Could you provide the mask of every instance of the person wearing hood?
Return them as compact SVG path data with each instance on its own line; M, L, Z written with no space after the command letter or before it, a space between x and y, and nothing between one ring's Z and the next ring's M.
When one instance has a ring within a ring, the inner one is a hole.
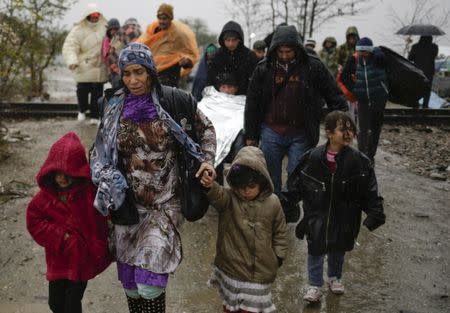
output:
M120 29L120 23L117 18L113 18L108 21L108 22L106 30L106 33L102 43L102 58L108 69L109 79L113 87L116 86L117 82L121 79L119 78L121 77L117 78L117 73L113 72L110 67L108 61L108 56L110 52L111 48L111 42L112 40L119 31Z
M158 8L157 15L157 20L148 26L146 32L136 41L146 45L151 49L156 63L159 78L162 84L177 87L181 77L187 76L199 59L199 52L195 35L189 26L182 22L174 19L173 6L164 3Z
M209 64L211 63L217 51L217 47L214 43L210 43L206 48L202 57L200 60L195 76L193 83L192 90L192 94L196 99L196 100L201 102L203 89L207 86L207 73Z
M141 28L138 22L135 18L131 17L126 20L124 24L119 30L112 38L110 43L110 47L107 58L107 63L110 73L110 79L112 86L112 88L117 89L121 87L121 77L118 66L118 57L122 49L128 44L137 40L141 34Z
M318 57L308 54L302 44L299 34L294 26L279 26L274 35L266 59L258 63L250 81L246 102L244 118L244 131L246 138L246 144L256 146L259 140L261 149L264 153L270 175L275 187L275 192L279 193L282 188L282 159L288 154L288 162L287 171L289 175L295 167L301 155L308 150L317 145L319 138L320 118L323 99L329 108L346 111L348 108L345 100L333 77ZM299 214L291 216L285 212L288 221L296 222Z
M70 31L65 40L62 49L62 54L66 64L72 72L77 83L77 88L76 92L79 106L78 120L83 121L86 117L85 112L90 108L91 123L97 123L99 115L98 104L98 100L103 94L103 84L108 80L107 69L102 57L102 43L107 25L107 21L95 4L90 4L82 18Z
M423 98L423 103L422 108L428 108L428 103L429 103L432 85L435 69L435 59L438 54L438 46L432 42L432 36L421 36L418 43L413 45L409 54L408 59L416 64L418 68L422 70L429 81L429 86L426 93Z
M186 165L184 154L188 154L200 163L198 175L205 170L215 176L213 164L215 156L216 140L214 127L209 119L197 108L197 104L192 95L179 89L161 85L158 78L156 66L151 50L144 44L134 42L125 47L119 55L119 66L124 87L117 90L106 90L106 105L96 139L90 154L90 161L93 182L99 187L93 205L104 215L111 215L112 228L111 237L111 247L116 257L118 276L126 295L130 312L150 313L157 312L165 312L165 290L170 274L175 272L182 260L182 245L179 230L183 222L182 207L184 203L180 174Z
M278 269L282 264L288 250L288 240L287 229L281 204L274 190L262 151L255 147L245 147L238 152L233 162L226 178L230 188L226 188L220 185L206 173L202 176L201 183L209 190L207 194L211 204L219 212L218 234L213 272L208 284L217 288L223 299L224 312L272 312L276 309L272 302L271 285L275 280Z
M336 39L333 37L327 37L323 42L322 46L322 50L319 52L319 56L321 60L329 70L333 77L337 77L338 66L337 55L337 48L336 50L337 43Z
M76 134L69 132L53 144L44 163L36 177L40 190L29 203L26 215L27 229L36 243L44 247L47 266L46 278L49 282L49 305L52 312L56 313L65 312L82 313L82 298L87 285L87 281L93 278L107 268L111 261L108 251L108 232L107 219L95 210L93 205L96 189L90 178L90 171L85 150Z
M219 36L219 40L220 47L208 68L207 83L208 86L214 86L217 90L218 76L219 74L227 72L234 76L238 81L238 90L237 95L246 95L250 77L257 63L257 58L254 52L247 48L244 44L244 35L241 26L237 23L233 21L230 21L225 24Z
M347 28L346 35L346 42L341 45L337 48L337 55L338 53L337 60L338 64L341 68L344 67L345 63L348 59L355 51L356 44L359 39L359 34L357 29L355 26L351 26Z

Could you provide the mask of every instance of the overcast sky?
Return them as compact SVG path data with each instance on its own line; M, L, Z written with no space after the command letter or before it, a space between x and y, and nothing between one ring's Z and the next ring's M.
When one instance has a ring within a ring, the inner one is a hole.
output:
M198 17L204 19L212 31L219 33L222 27L231 17L225 9L228 0L169 0L165 1L133 0L99 0L95 1L89 0L80 0L70 9L62 23L65 25L70 26L80 19L87 4L93 2L97 3L107 18L116 17L123 23L128 17L136 17L144 29L149 24L155 19L157 9L161 3L165 2L173 5L175 18ZM334 36L340 45L345 39L345 31L348 26L353 25L358 27L360 35L369 37L373 40L375 45L384 45L396 47L402 42L402 36L394 35L396 30L389 17L393 8L398 12L410 9L415 0L398 0L392 1L384 0L374 0L374 8L364 15L336 19L324 25L314 33L314 38L320 45L326 36ZM438 37L438 44L450 46L450 27L446 27L446 35ZM444 8L450 11L450 0L436 0ZM262 38L266 34L260 34L255 30L258 35L256 39Z

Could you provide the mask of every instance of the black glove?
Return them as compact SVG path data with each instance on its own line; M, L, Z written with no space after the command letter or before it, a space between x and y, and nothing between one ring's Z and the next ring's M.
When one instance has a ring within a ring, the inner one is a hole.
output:
M369 231L373 231L374 230L380 226L384 224L384 221L374 218L370 216L367 216L363 223L363 225L367 227Z

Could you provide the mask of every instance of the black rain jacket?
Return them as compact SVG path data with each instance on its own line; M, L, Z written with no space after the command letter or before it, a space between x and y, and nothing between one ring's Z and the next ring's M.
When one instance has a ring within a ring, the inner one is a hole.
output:
M258 62L257 58L254 52L244 46L244 37L242 29L240 25L234 21L230 21L224 25L224 26L219 37L219 41L220 47L211 61L208 66L207 82L207 86L214 86L218 89L218 78L220 74L227 73L231 74L237 81L238 85L237 95L245 95L247 92L249 80ZM239 35L240 42L237 48L232 52L225 47L224 38L224 34L229 31L232 31Z
M303 115L306 134L310 142L313 146L317 145L319 138L319 130L322 106L324 99L330 109L347 111L348 107L344 97L334 78L318 57L307 53L294 26L279 26L275 32L266 58L259 62L250 80L249 88L247 94L244 118L244 128L246 139L259 140L261 126L267 112L269 105L273 98L274 70L276 59L276 48L281 45L286 45L293 46L296 51L297 66L300 66L300 79L299 88L301 88L301 97L298 104L303 103L304 110Z
M310 150L303 155L299 164L288 179L288 196L293 202L303 200L304 217L297 226L296 236L301 239L306 235L308 246L308 253L312 255L322 255L328 252L340 252L352 250L360 229L362 210L368 215L363 224L371 231L385 223L385 216L383 208L383 198L379 195L374 169L369 159L362 153L350 147L345 147L335 158L337 164L336 173L332 173L327 165L326 144Z

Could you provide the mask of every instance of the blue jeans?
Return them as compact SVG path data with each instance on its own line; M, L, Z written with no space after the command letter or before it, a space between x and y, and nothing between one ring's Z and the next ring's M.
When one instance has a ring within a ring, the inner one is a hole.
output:
M324 284L323 275L323 268L325 255L317 256L313 256L308 253L308 273L309 285L314 286L320 287ZM335 277L338 279L342 279L342 274L344 259L345 252L327 252L328 274L328 278Z
M275 192L280 192L282 188L282 162L285 155L288 154L288 161L287 170L288 176L294 170L298 163L301 156L312 147L308 139L305 134L293 136L285 136L277 133L267 126L263 124L261 128L260 144L260 148L263 152L267 163L268 170L275 188Z

